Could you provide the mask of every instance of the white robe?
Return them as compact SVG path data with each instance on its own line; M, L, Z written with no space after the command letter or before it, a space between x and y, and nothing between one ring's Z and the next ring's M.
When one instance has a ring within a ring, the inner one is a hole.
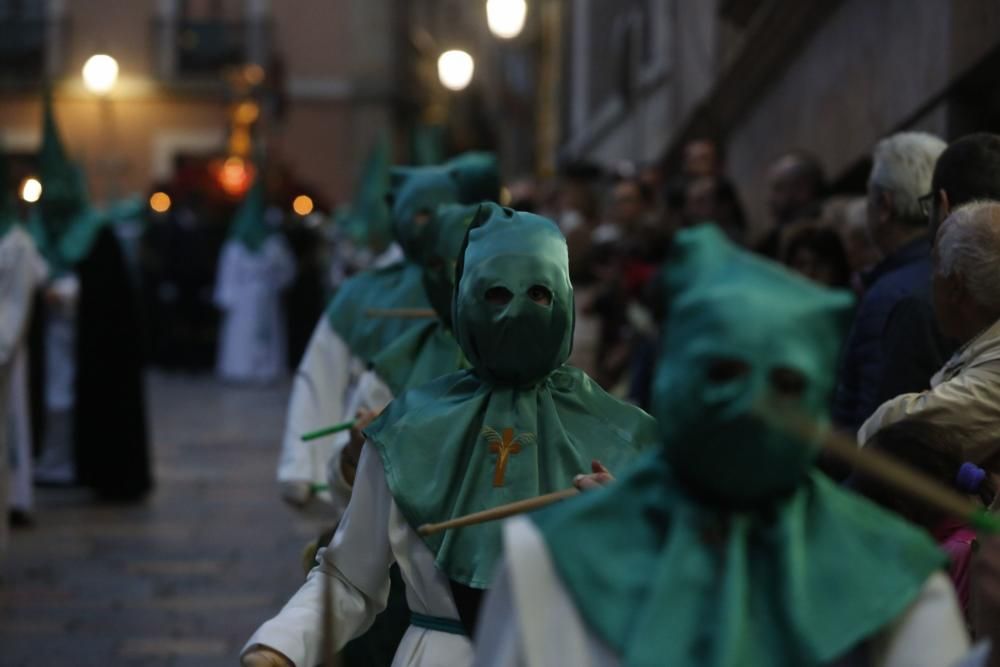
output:
M376 616L386 605L389 589L389 568L395 561L400 567L410 609L418 613L459 621L447 576L435 566L433 554L402 515L387 487L380 456L366 443L359 463L353 495L330 545L319 556L320 564L311 571L305 583L276 616L262 625L244 647L243 653L258 646L267 646L285 655L298 667L312 667L321 661L323 602L325 591L332 595L333 623L326 630L332 632L338 649L368 629ZM393 661L393 667L461 667L472 663L472 644L465 636L410 626L404 636Z
M14 226L0 240L0 555L5 551L7 540L7 507L9 494L8 483L8 442L9 434L8 411L12 377L16 360L23 347L35 290L45 278L47 270L30 237L22 228Z
M281 234L272 234L257 252L252 252L242 243L230 240L225 244L219 263L214 299L217 306L223 310L224 318L220 339L217 366L218 375L225 380L266 383L277 380L285 373L287 364L286 333L281 297L281 293L295 278L295 260Z
M365 369L364 362L352 354L346 343L332 327L328 316L325 312L319 320L294 377L277 471L277 481L284 483L305 483L317 489L329 485L329 489L318 494L321 499L332 502L338 519L350 497L350 487L345 485L340 475L327 476L332 461L336 461L339 470L339 454L350 438L348 432L307 442L301 440L301 435L351 419L360 406L372 409L371 400L355 400L359 379ZM401 260L399 246L394 244L373 261L373 268L380 268Z
M306 442L301 439L301 435L350 419L347 404L363 368L362 362L351 354L346 344L331 326L325 313L316 327L296 372L290 397L276 479L282 483L307 483L314 489L326 487L327 481L326 473L328 462L339 454L346 441L336 436L329 436ZM317 494L321 499L334 502L342 512L347 500L336 501L327 489Z
M33 484L33 438L31 425L28 368L28 352L25 340L16 355L12 372L8 416L8 428L11 469L10 509L29 513L34 507Z
M547 547L537 527L521 516L504 524L505 556L481 610L476 639L475 667L536 667L566 665L578 667L617 667L621 661L610 647L591 633L556 573ZM851 660L833 663L845 667L941 667L954 664L968 652L968 639L952 586L943 573L935 573L927 581L919 596L902 615L869 640L861 655L851 654Z
M75 478L72 432L72 411L75 400L76 352L76 313L80 289L80 282L74 273L66 273L50 282L47 290L56 298L47 300L45 307L46 313L44 349L45 359L45 390L46 426L41 456L34 470L35 480L50 483L71 484Z

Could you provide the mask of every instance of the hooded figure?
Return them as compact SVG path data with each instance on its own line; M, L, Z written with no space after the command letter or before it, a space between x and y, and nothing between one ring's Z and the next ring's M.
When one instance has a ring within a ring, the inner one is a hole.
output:
M353 399L361 375L376 356L411 329L433 322L433 318L368 317L368 309L431 308L424 290L422 264L425 251L427 222L438 205L458 201L458 192L453 177L438 168L409 168L392 168L390 175L392 214L392 232L398 245L385 252L372 268L350 278L341 285L316 328L297 371L290 402L277 474L283 497L294 504L303 504L314 495L333 502L338 517L346 503L346 498L332 497L327 482L327 463L338 458L343 440L328 438L313 442L301 442L301 435L350 418L357 403ZM404 257L397 258L401 247Z
M47 269L31 238L17 222L9 191L5 155L0 151L0 561L5 550L7 539L8 509L25 513L31 509L31 461L32 451L27 403L26 360L26 336L36 289L45 280Z
M44 371L32 379L43 386L47 415L42 457L35 474L37 481L55 483L79 483L93 487L105 499L136 500L151 489L152 479L148 450L143 377L143 347L136 295L119 240L103 216L88 204L82 171L68 160L55 123L50 94L45 97L42 147L40 154L40 178L43 190L31 224L31 232L52 273L43 313L44 350L35 351L33 357L44 353Z
M653 388L653 411L659 423L662 446L607 489L505 524L505 561L485 611L476 665L547 665L552 655L561 655L560 664L589 665L728 667L817 667L825 665L948 665L964 653L966 639L953 593L940 570L944 559L927 535L867 501L834 485L814 467L817 447L770 426L756 415L758 409L794 410L825 428L837 354L851 300L847 294L824 289L731 245L717 228L706 226L681 232L666 270L669 314Z
M217 373L222 379L240 382L274 382L286 372L287 362L286 329L281 300L282 293L294 279L296 271L294 257L276 226L268 222L265 198L265 177L262 169L236 213L220 258L214 296L215 303L224 312L217 361Z
M647 414L606 394L581 371L565 366L573 330L573 299L565 240L551 220L483 203L470 230L459 262L452 312L456 337L472 368L447 375L399 394L367 430L351 501L330 544L306 582L278 616L262 626L246 646L249 652L263 647L281 654L297 667L318 663L324 588L329 587L335 616L331 631L338 647L363 630L386 602L389 566L397 563L407 588L411 622L397 652L393 665L462 665L471 663L472 651L468 635L475 624L479 594L489 585L500 550L500 525L485 524L426 537L417 536L416 526L571 487L575 476L589 471L595 458L620 468L655 440L655 424Z
M456 265L466 232L479 207L446 204L438 207L427 223L425 263L422 268L424 290L438 317L424 320L409 329L373 358L370 369L361 375L347 411L350 416L366 409L378 414L397 393L469 366L452 332L451 310ZM391 572L392 582L386 609L377 618L369 631L346 645L343 653L345 662L349 667L389 665L409 624L410 615L398 569L394 567ZM356 436L353 429L337 436L336 452L328 463L328 477L334 501L347 505L352 493L358 454L348 443Z

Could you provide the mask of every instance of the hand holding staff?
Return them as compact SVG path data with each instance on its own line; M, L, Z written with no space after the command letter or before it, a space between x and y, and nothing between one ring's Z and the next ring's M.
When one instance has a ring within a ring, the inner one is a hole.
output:
M335 425L304 434L300 437L301 441L310 441L341 432L353 428L355 424L355 420L350 420Z

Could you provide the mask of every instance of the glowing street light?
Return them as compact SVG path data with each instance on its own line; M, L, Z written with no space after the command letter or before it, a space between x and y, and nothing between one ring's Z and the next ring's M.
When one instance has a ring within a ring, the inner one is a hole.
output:
M35 203L39 200L42 193L42 185L40 181L32 176L23 181L21 188L20 195L22 200L27 203Z
M171 204L172 204L171 199L167 193L160 191L151 194L149 201L149 205L152 210L158 213L165 213L170 210Z
M117 61L111 56L104 54L95 54L86 61L82 70L82 74L86 88L94 94L103 95L108 93L114 86L118 77L119 67Z
M441 54L438 60L438 74L442 85L450 90L457 91L465 89L471 81L474 71L474 60L467 52L460 50L450 50Z
M294 198L293 203L293 211L300 216L306 216L313 212L314 207L314 203L311 197L303 194Z
M493 34L504 39L510 39L519 35L523 28L525 23L527 8L526 0L487 0L486 6L488 26Z

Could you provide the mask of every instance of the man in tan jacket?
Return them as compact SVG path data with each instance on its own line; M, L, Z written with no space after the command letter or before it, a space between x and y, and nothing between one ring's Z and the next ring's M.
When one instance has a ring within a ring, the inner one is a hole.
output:
M939 228L934 252L933 301L935 316L944 334L960 342L962 346L931 380L931 389L918 393L903 394L886 402L863 424L858 433L858 441L862 445L883 427L906 418L926 420L954 430L963 442L962 458L984 467L995 475L1000 475L1000 202L973 202L954 211Z

